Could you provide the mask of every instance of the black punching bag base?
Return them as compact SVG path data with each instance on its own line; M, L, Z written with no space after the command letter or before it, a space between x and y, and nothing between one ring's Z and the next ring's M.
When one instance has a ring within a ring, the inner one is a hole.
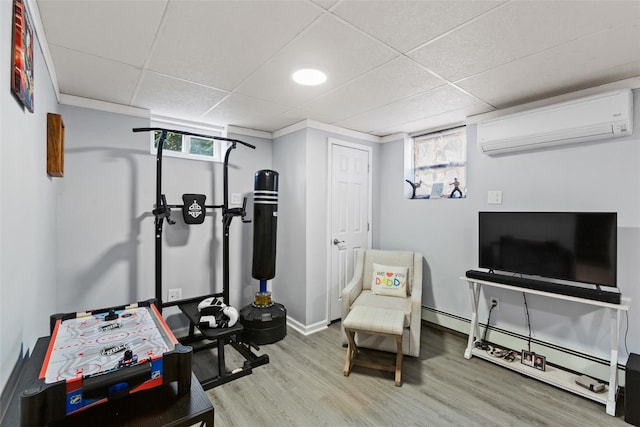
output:
M253 304L249 304L240 310L240 321L244 328L243 336L243 340L248 343L252 343L257 345L270 344L274 343L282 339L286 336L286 309L282 304L274 303L269 306L257 306Z

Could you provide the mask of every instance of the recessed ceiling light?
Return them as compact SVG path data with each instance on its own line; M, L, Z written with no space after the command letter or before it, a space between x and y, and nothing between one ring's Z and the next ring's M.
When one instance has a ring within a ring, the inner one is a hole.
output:
M312 69L300 69L292 75L293 80L299 84L307 86L314 86L322 84L326 81L326 74L320 70Z

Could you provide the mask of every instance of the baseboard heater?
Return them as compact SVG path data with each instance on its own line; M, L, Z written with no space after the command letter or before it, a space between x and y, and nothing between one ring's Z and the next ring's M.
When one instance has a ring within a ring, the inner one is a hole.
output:
M540 280L488 272L484 272L475 270L469 270L465 273L467 278L488 281L512 286L571 296L581 298L616 304L620 304L621 300L621 294L617 292L612 292L604 291L598 288L584 288L576 286L566 285Z

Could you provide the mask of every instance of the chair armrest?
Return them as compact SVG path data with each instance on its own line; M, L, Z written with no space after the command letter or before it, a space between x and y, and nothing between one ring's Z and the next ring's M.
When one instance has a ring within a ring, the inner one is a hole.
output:
M415 253L414 258L413 273L414 271L411 293L412 305L417 302L421 308L422 298L422 253Z
M411 327L418 324L421 320L422 300L422 289L421 282L415 282L420 284L416 290L412 291L411 298Z
M360 295L363 289L362 282L362 273L361 273L355 275L346 287L342 290L342 320L344 320L349 311L350 307L355 299Z
M422 300L422 254L416 253L414 256L414 263L413 268L414 274L411 298L411 309L410 332L410 355L413 356L418 357L420 353L421 328Z
M345 319L354 300L362 293L363 287L363 269L364 251L357 251L356 254L354 266L354 274L350 282L345 287L342 292L342 320Z

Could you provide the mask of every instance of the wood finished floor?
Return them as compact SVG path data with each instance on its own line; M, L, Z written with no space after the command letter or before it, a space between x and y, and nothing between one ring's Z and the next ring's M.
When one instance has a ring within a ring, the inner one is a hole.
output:
M252 374L207 391L215 409L215 424L220 426L430 426L627 426L618 403L618 417L606 415L605 406L521 375L477 358L467 360L462 356L467 341L462 337L423 324L420 358L404 357L403 387L394 387L393 374L355 366L349 378L342 376L346 349L341 346L340 322L331 325L327 330L306 337L290 329L285 340L262 347L261 352L269 355L270 363L255 369ZM229 345L225 353L229 370L242 365L242 360ZM200 367L216 364L215 349L209 359L204 351L196 354L196 363Z

